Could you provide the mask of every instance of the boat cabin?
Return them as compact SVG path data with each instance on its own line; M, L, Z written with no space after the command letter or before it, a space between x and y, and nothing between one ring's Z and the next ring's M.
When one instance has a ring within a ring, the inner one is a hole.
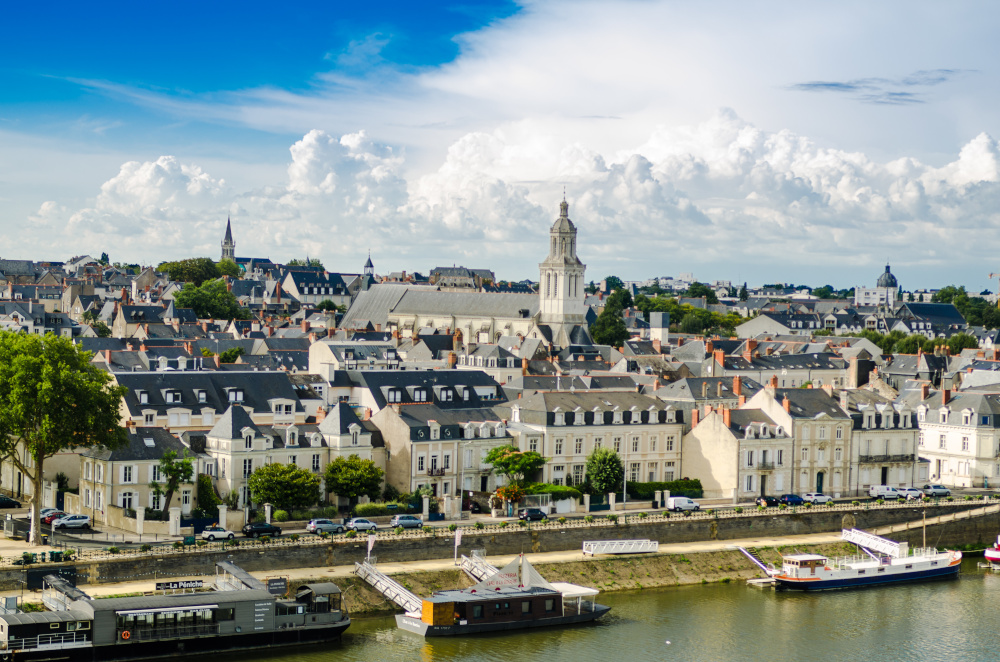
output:
M442 591L422 600L421 620L430 625L460 625L488 623L514 622L563 615L562 593L539 587L526 588L503 588L488 592L470 592L459 590Z
M783 558L782 572L785 576L792 577L800 577L815 576L818 570L822 570L827 564L827 557L819 555L807 554L784 556Z

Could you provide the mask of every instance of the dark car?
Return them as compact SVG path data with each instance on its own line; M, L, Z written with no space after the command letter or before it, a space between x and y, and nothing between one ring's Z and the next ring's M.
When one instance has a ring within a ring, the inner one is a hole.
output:
M805 502L801 496L793 494L786 494L781 496L778 500L780 504L791 506L799 506L804 504Z
M242 532L245 537L256 538L262 536L280 536L282 531L279 527L263 522L249 523L242 528Z
M761 496L756 499L756 503L758 506L771 507L775 507L779 505L780 501L778 497L774 496Z
M544 512L537 508L528 508L519 510L518 517L520 520L531 521L539 521L547 518Z
M0 508L21 508L22 504L14 499L11 498L4 495L0 495Z

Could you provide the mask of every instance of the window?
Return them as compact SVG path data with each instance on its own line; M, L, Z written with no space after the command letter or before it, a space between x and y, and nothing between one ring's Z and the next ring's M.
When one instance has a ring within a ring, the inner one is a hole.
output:
M91 463L87 461L84 465L84 477L86 480L90 480L91 476Z
M668 435L665 440L665 451L674 451L674 435Z
M640 463L636 462L630 464L630 470L629 472L630 480L634 482L638 482L640 473Z
M91 507L91 491L88 487L84 492L84 507Z
M243 478L248 478L252 475L253 469L253 460L248 458L243 460Z
M443 468L445 469L449 469L450 467L450 457L451 457L449 453L445 453L443 456Z
M555 611L555 603L554 599L545 599L545 612L551 612Z
M601 448L603 443L603 439L599 437L596 437L594 441L594 449Z
M842 448L835 448L834 457L835 461L838 462L842 461Z
M454 393L452 389L448 388L444 388L439 391L440 397L441 402L449 402L453 401Z
M809 452L807 448L802 448L801 451L801 461L803 462L807 462L809 458Z
M245 438L245 449L248 450L252 450L253 446L253 436L248 434Z
M312 472L320 472L320 455L315 453L312 457Z
M532 605L531 601L522 601L521 606L521 612L523 615L532 614Z
M425 457L421 454L417 459L417 470L422 473L425 469Z
M671 461L672 462L666 462L665 465L664 481L668 482L675 480L675 463Z
M561 426L565 425L565 417L564 413L558 412L554 414L554 426Z
M585 465L579 464L573 466L573 481L574 485L581 485L584 481L585 469Z
M632 440L632 446L631 451L634 452L638 452L639 450L639 438L635 436Z
M745 482L745 492L753 492L754 488L754 475L747 475Z
M96 475L98 484L104 482L104 468L103 464L97 464Z
M484 612L483 605L473 605L472 614L472 618L479 619L483 618Z
M529 438L528 443L529 451L536 452L538 451L538 438Z
M839 440L843 438L843 428L838 426L836 429L836 433L835 438Z
M401 395L401 391L397 389L390 389L387 394L387 401L390 403L398 403L402 401Z
M430 427L430 438L433 440L438 440L440 437L440 426L434 425Z
M144 425L151 426L155 424L155 413L144 413Z
M140 404L148 404L148 393L144 391L139 391L138 395Z
M621 445L622 439L618 437L617 437L613 439L613 447L615 452L620 453L621 453Z
M190 490L182 490L182 505L187 506L191 506L192 494Z
M352 440L352 445L356 447L359 443L359 434L357 430L353 431L351 436Z
M963 437L962 440L962 451L968 451L970 445L969 441L969 437Z
M555 444L554 455L562 455L563 451L563 439L556 439Z
M415 388L414 391L414 398L415 402L424 402L428 401L426 389L422 388Z
M161 469L159 465L154 465L151 469L151 482L159 482L162 480L161 475Z
M289 458L289 464L293 466L297 466L297 456L292 454Z
M820 427L818 433L819 431L819 439L825 439L827 430L825 427Z
M779 448L776 452L776 465L781 466L783 465L783 450Z
M746 467L754 467L755 451L749 450L746 454Z
M576 438L574 444L574 454L583 454L583 438Z
M822 449L822 448L817 450L817 462L821 463L825 462L825 449Z
M946 447L946 436L942 434L942 435L939 436L939 449L945 449Z
M655 461L648 464L648 482L655 482L656 480L658 465Z
M918 433L918 446L923 447L924 445L924 434L925 433L922 432Z
M201 403L206 403L207 401L207 395L206 391L202 390L197 391L198 398L198 402Z
M651 436L650 439L650 451L652 452L656 452L657 448L657 437L655 436Z

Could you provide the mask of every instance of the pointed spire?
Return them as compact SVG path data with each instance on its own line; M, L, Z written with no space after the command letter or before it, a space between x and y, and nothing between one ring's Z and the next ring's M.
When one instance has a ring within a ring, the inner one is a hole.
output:
M224 241L228 243L233 243L233 240L231 228L231 218L227 216L227 224L225 236Z

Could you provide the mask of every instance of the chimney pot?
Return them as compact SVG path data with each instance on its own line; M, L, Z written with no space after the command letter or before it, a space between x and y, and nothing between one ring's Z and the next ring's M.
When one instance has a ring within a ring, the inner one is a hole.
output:
M782 404L785 411L790 413L790 406L791 404L789 399L787 395L785 395Z

